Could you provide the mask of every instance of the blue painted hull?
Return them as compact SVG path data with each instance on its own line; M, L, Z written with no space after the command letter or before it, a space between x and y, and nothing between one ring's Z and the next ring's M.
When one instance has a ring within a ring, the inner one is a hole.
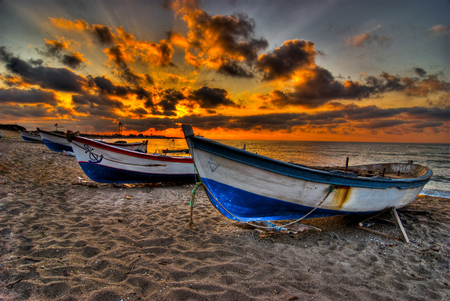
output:
M42 140L36 139L31 139L24 136L22 136L23 140L29 142L42 142Z
M53 151L58 152L68 151L73 152L73 151L72 147L71 147L57 143L44 139L43 140L43 141L49 149Z
M169 182L183 183L190 182L190 183L194 182L194 174L187 175L179 174L172 175L164 174L153 174L138 172L133 172L104 166L99 164L86 162L79 162L79 164L87 176L92 180L101 183L146 183Z
M309 213L308 218L314 218L348 214L351 212L322 209L318 208L311 213L313 207L305 206L255 194L223 184L213 180L202 178L203 183L208 187L209 191L207 191L208 196L212 204L226 217L238 221L249 221L284 220L297 219ZM367 212L359 212L360 214L373 213L371 210ZM216 198L220 200L220 205L216 200ZM209 192L210 190L214 195Z
M401 208L412 202L432 175L432 171L423 166L410 163L384 163L342 167L313 168L302 165L283 162L195 136L190 126L182 125L198 173L206 189L211 202L220 212L230 219L242 221L275 220L287 220L349 214L362 214L378 212L392 207Z

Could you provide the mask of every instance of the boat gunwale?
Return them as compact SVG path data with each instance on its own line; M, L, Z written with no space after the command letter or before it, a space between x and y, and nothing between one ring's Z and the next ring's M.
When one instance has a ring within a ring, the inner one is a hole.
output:
M105 150L124 155L144 159L150 160L170 162L179 163L187 163L189 164L194 163L192 157L180 157L160 155L155 155L147 153L142 153L131 150L124 149L119 147L108 144L83 137L75 136L70 139L72 139L71 143L76 142L81 143L100 148ZM81 147L78 144L77 147Z
M283 175L299 179L329 184L371 188L398 188L402 189L423 186L427 183L433 174L431 170L423 165L413 164L412 165L419 166L426 169L427 172L423 175L418 177L404 179L365 177L360 177L355 175L351 176L347 176L341 172L337 171L336 173L312 168L304 165L291 163L278 160L233 147L205 138L194 136L187 136L186 139L190 139L192 143L192 148L196 148L246 165ZM383 164L411 165L409 163L375 163L373 164L363 164L359 166L378 165ZM253 161L258 161L258 164L242 158L253 158ZM277 168L271 168L262 163L269 163ZM239 158L229 154L239 154ZM299 175L298 172L305 173L309 175ZM354 168L358 166L349 166L349 168ZM331 177L328 181L324 177ZM286 169L291 172L282 171ZM316 177L323 177L321 179Z

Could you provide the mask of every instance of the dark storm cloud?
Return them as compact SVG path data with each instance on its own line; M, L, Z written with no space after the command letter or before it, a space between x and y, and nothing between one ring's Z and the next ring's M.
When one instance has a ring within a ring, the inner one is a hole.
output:
M437 107L428 108L422 107L411 107L413 108L408 108L406 113L412 118L424 120L425 119L433 120L448 121L450 120L450 107L441 108Z
M238 105L236 104L229 98L230 96L227 90L222 89L218 88L212 88L204 86L196 90L191 92L189 99L194 101L198 103L202 108L212 109L216 108L220 106L225 106L238 107Z
M441 80L435 75L429 75L421 79L395 76L389 74L385 72L381 73L379 77L369 76L365 78L365 82L361 82L349 80L342 82L338 80L327 70L321 67L317 66L307 70L307 74L303 81L294 84L294 89L286 92L278 90L274 90L267 96L270 103L281 108L290 105L299 105L311 108L319 107L330 101L340 99L359 100L388 92L402 92L409 96L423 97L431 93L446 92L449 88L449 83Z
M117 68L119 77L124 80L131 84L137 85L141 83L141 78L133 72L132 68L128 66L128 65L125 61L121 46L117 45L114 46L110 48L109 48L107 52L111 60L112 61L113 61Z
M148 111L143 108L136 108L138 109L134 109L130 110L130 112L137 115L142 118L143 117L149 113Z
M6 62L6 69L10 72L21 77L24 82L33 85L38 85L45 89L51 89L64 92L74 92L79 93L83 92L83 85L87 83L86 79L65 68L35 67L17 57L8 55L1 57L2 61Z
M77 69L82 67L84 60L82 56L78 53L69 51L68 48L68 43L65 43L58 41L51 40L53 41L47 41L45 45L45 50L36 49L37 52L43 56L56 59L66 66L67 66L73 69Z
M254 74L245 66L235 61L227 61L229 62L222 63L219 67L217 71L222 74L234 77L249 78L253 78Z
M189 124L202 130L210 130L220 128L230 130L237 130L239 129L248 131L269 130L283 130L290 131L297 127L308 127L318 129L326 129L330 131L340 127L343 123L353 127L358 127L373 130L399 126L406 124L409 126L414 125L415 128L424 128L428 127L437 129L450 119L449 112L449 108L442 109L434 108L426 108L416 107L412 108L382 109L375 106L361 107L354 105L346 105L344 106L335 106L339 109L323 112L319 112L310 114L304 113L279 113L243 116L229 116L219 115L207 116L195 115L185 116L175 120L178 123ZM410 118L405 120L405 116Z
M0 46L0 61L7 62L11 60L14 56L13 53L9 52L6 48L7 47L2 46L1 48Z
M344 83L336 80L328 70L320 67L316 67L310 70L309 78L303 82L294 86L294 90L286 92L275 90L269 97L271 103L278 107L283 107L289 105L299 105L311 108L319 107L332 100L339 99L355 99L359 100L368 97L374 93L374 88L357 82L347 81Z
M13 105L6 104L2 104L0 112L0 116L5 116L17 118L30 118L53 117L57 116L56 112L52 109L42 104L34 105L25 105L11 104Z
M259 129L265 129L273 131L278 130L288 130L296 126L302 126L307 124L307 121L303 118L307 115L300 113L275 113L273 114L255 115L247 116L243 116L232 120L228 128L233 129L242 129L246 130Z
M416 74L421 77L424 77L427 73L424 69L420 68L413 68Z
M45 50L42 51L38 49L35 50L39 51L37 52L47 57L58 57L61 53L63 51L66 49L67 49L67 47L64 43L57 41L47 41L47 42L45 45Z
M261 55L256 64L256 69L263 73L263 80L268 81L278 79L289 79L293 74L297 70L309 67L312 64L314 64L317 53L314 49L314 43L303 40L284 41L284 44L271 52Z
M162 108L163 112L162 114L166 116L176 116L176 106L178 102L185 99L184 95L179 91L172 89L169 89L165 90L159 95L161 99L158 105Z
M308 123L303 119L306 115L302 113L281 113L279 114L275 113L273 114L242 116L231 116L217 115L209 116L191 115L182 117L176 120L177 123L188 124L203 130L208 130L220 128L232 130L240 129L245 130L260 130L264 129L273 131L274 130L282 130L291 129L292 127L304 125Z
M105 117L114 118L118 117L116 113L114 113L114 109L121 109L125 106L120 102L109 98L105 95L91 95L87 94L85 95L72 95L72 103L74 106L74 110L79 113L88 114L95 116L101 116Z
M130 91L131 90L127 87L116 85L109 79L104 76L102 77L97 77L93 78L93 80L96 86L102 91L107 93L108 94L112 95L123 96L127 95Z
M113 43L114 41L114 36L108 27L101 25L92 25L91 29L94 35L101 44L106 44Z
M400 120L376 120L378 121L373 121L359 124L359 127L367 129L378 129L382 128L393 127L398 125L402 125L406 123L410 123L408 121Z
M357 121L383 118L391 118L399 115L403 113L408 111L408 108L381 109L375 106L368 106L364 107L354 107L342 110L341 112L344 113L349 120L359 120Z
M73 69L77 69L81 67L83 65L83 61L81 58L81 56L75 53L70 53L72 54L64 54L61 58L61 62L65 65Z
M231 120L233 120L238 117L220 115L203 116L194 114L194 115L183 116L183 117L176 119L176 122L182 124L189 124L194 127L199 128L203 130L209 130L213 129L222 128L227 129L230 124Z
M181 127L174 122L177 122L173 119L165 118L150 118L140 119L120 118L121 122L123 123L126 130L134 130L140 132L145 132L151 129L157 131L163 131L169 129L180 129L180 136L181 134Z
M0 89L0 103L7 103L36 104L40 103L43 104L47 104L55 106L58 104L58 100L53 92L50 92L37 89L24 90L20 89L13 88L11 89Z
M435 121L429 121L425 122L421 122L414 124L409 125L413 128L419 129L430 128L437 128L443 125L444 124L443 122Z

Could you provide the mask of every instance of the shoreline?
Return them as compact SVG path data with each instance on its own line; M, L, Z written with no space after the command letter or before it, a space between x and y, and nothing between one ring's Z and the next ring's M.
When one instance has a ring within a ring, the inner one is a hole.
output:
M80 168L75 158L50 151L44 144L30 143L2 131L4 135L0 143L0 300L60 300L64 301L87 300L97 301L110 300L353 300L442 300L450 299L449 248L450 211L448 198L421 196L405 208L418 212L399 212L400 217L411 241L409 244L363 231L355 227L353 217L331 217L305 220L304 223L318 228L322 231L308 231L296 238L282 233L262 239L255 230L239 228L237 223L222 216L209 202L203 189L198 189L194 212L194 220L197 230L188 228L190 195L194 185L131 184L127 185L100 184L90 181ZM395 226L378 221L371 228L399 238Z

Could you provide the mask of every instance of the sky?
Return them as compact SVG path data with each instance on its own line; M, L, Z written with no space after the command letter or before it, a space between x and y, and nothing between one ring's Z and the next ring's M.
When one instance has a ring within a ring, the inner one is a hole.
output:
M100 134L117 133L121 122L124 134L162 135L182 137L181 124L191 124L195 133L211 139L238 139L390 142L449 143L449 2L445 0L365 0L356 1L292 0L174 1L144 0L0 0L0 124L19 124L32 131L37 127L48 130L58 129Z

